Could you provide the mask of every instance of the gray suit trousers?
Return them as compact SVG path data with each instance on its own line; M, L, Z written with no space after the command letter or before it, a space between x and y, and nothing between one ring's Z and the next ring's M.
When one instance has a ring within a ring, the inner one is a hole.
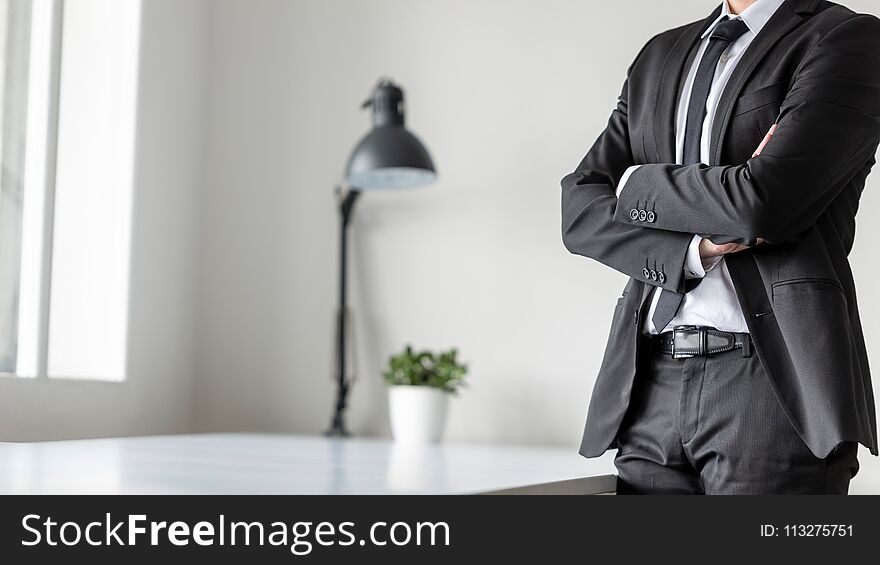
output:
M615 459L619 494L847 494L850 480L858 471L857 442L842 442L824 459L817 458L799 437L776 398L757 355L746 358L737 350L708 357L679 359L654 351L646 340L629 407L618 434L618 453Z

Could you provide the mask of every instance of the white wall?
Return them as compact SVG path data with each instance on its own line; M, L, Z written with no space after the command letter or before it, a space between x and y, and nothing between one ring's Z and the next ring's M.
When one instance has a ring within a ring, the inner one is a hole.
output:
M194 323L196 215L197 195L200 182L205 50L205 6L203 0L146 0L143 7L138 120L136 145L129 329L128 381L121 383L70 381L40 381L7 378L0 380L0 440L22 440L127 435L186 431L190 428L192 375L194 364Z
M312 1L268 0L217 0L211 2L208 127L201 223L197 369L194 422L198 430L232 429L319 432L327 425L333 400L331 339L335 297L337 225L331 188L341 175L347 152L368 126L368 116L357 109L379 76L390 75L407 89L410 127L426 141L439 169L440 181L430 188L404 193L369 194L360 201L353 229L353 290L359 374L351 401L350 422L356 434L387 434L386 400L379 374L388 356L408 342L433 349L456 345L471 366L471 385L454 404L448 434L453 440L577 444L589 395L602 355L614 301L625 277L563 250L559 230L559 179L574 167L605 124L630 61L653 33L708 15L716 2L709 0L665 2L576 0ZM868 292L871 245L880 227L863 221L854 257L863 312L880 312L880 299ZM868 315L864 324L872 350L880 345L880 321ZM880 206L875 175L863 201L866 210ZM849 3L859 10L879 12L870 0Z

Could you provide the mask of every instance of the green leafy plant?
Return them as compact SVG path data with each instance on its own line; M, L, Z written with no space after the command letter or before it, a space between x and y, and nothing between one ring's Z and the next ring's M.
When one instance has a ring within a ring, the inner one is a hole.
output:
M457 350L453 348L446 352L436 353L428 351L415 352L409 344L402 352L390 358L388 368L382 375L388 385L410 385L435 387L445 392L456 393L464 384L463 380L467 372L467 366L457 361Z

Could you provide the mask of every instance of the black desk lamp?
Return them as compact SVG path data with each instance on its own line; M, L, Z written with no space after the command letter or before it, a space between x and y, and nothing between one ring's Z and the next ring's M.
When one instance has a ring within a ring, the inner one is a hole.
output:
M412 188L428 184L436 178L436 172L430 156L421 141L404 127L404 92L389 80L382 78L362 108L372 107L373 128L357 145L349 158L346 174L347 188L337 187L340 221L339 307L337 316L336 357L337 400L330 428L326 433L330 436L348 436L344 418L348 392L353 380L346 369L347 355L347 341L350 322L347 301L347 230L355 204L362 191L397 188Z

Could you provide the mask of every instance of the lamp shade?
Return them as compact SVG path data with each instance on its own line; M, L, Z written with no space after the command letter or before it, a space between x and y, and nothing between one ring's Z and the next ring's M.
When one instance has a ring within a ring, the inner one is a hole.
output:
M346 170L346 179L351 187L361 190L389 188L412 188L428 184L436 178L436 171L430 155L421 141L405 128L403 91L396 85L386 80L379 83L364 106L372 108L373 129L361 139L350 156Z

